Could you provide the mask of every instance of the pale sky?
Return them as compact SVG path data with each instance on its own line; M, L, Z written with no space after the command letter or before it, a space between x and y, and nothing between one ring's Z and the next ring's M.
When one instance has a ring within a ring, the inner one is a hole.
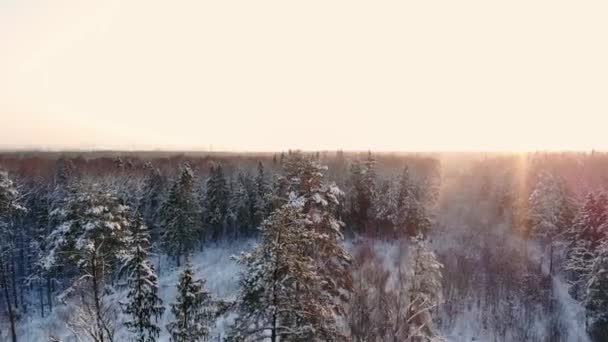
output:
M318 149L437 150L608 149L608 1L463 0L385 1L280 0L276 1L30 0L0 0L0 148L41 148L196 149L212 147L216 150L281 150L289 148Z

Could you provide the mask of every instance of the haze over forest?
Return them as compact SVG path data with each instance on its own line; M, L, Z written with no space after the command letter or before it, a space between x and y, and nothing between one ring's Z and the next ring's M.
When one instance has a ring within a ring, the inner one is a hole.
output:
M600 0L566 1L532 0L388 1L320 0L198 1L190 0L0 0L0 342L608 342L608 2Z

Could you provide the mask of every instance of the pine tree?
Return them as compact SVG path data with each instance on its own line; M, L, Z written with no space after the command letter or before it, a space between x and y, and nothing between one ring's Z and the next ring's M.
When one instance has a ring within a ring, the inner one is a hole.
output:
M164 199L166 182L166 178L161 174L159 169L152 166L149 162L145 167L147 171L147 174L144 180L138 207L146 225L149 229L151 237L151 243L159 241L160 235L160 213Z
M194 197L194 175L188 164L184 164L179 177L173 185L164 204L161 209L160 215L163 232L161 237L163 246L169 255L174 256L179 267L182 256L186 255L193 250L198 241L197 237L200 236L200 227L198 223L199 213L197 203Z
M228 218L230 228L232 232L231 236L234 238L236 237L249 235L251 229L254 225L254 206L255 196L252 182L247 173L240 173L235 180L231 182L230 197L227 216Z
M590 193L586 197L585 201L579 209L575 217L573 226L568 233L569 240L566 258L566 276L571 285L570 291L575 299L584 300L586 293L585 289L591 272L593 260L595 260L598 248L603 240L607 239L608 225L608 198L603 194L594 194Z
M391 306L390 318L392 322L391 334L390 339L395 341L420 342L443 341L433 325L432 319L433 309L440 303L441 295L442 264L438 261L434 253L428 249L422 235L413 238L409 253L404 253L400 258L398 268L398 286L396 299Z
M255 227L258 227L270 213L272 210L272 190L269 183L265 173L263 164L260 161L258 164L258 172L255 181L255 192L254 215L254 221L253 223Z
M3 289L3 293L6 309L10 324L11 338L13 342L17 342L17 338L15 326L17 311L17 302L15 296L12 300L10 295L11 289L16 292L15 272L14 263L9 262L10 259L14 260L14 237L13 224L16 213L24 212L25 208L19 203L20 195L12 180L9 177L7 172L0 171L0 285Z
M351 214L355 219L355 223L359 230L363 231L366 230L374 217L374 205L376 194L376 162L370 150L362 165L359 161L355 161L350 167L351 175L350 179L351 189L351 203L350 210Z
M272 342L281 341L335 341L345 339L336 329L335 317L330 310L332 299L321 287L322 281L317 271L315 261L306 251L312 249L317 233L307 228L305 216L299 208L288 204L275 211L263 225L263 236L261 244L250 254L244 254L240 260L245 269L240 281L241 290L236 323L232 330L229 341L255 341L268 339Z
M544 174L537 183L528 200L529 206L529 215L533 234L540 237L543 241L549 244L550 273L553 272L553 253L555 241L561 235L571 226L573 217L571 200L563 183L560 179L550 174Z
M598 249L597 253L590 267L585 299L585 306L587 313L590 334L599 341L608 336L608 245L608 240L604 240L602 244Z
M214 319L215 315L210 293L206 290L204 281L195 279L194 276L191 263L188 261L184 270L180 275L177 286L177 294L176 301L171 306L171 312L175 318L167 326L172 342L190 342L207 341L210 333L210 329L214 323Z
M325 182L323 172L326 169L315 160L304 157L300 152L293 152L286 162L285 175L282 181L288 205L301 207L302 211L306 218L305 222L306 228L316 233L312 236L315 240L309 254L316 262L317 272L321 278L325 293L334 299L333 304L330 308L336 315L344 315L343 304L346 300L352 287L352 281L349 268L351 258L340 242L343 238L343 222L336 218L335 212L343 193L335 184Z
M211 167L211 173L207 183L205 201L205 221L211 231L211 238L215 241L220 240L223 236L226 223L227 214L229 203L229 196L228 185L224 175L222 165L220 164Z
M418 219L417 204L414 195L414 185L411 180L408 167L404 167L404 168L398 184L398 189L395 193L396 196L393 201L394 207L392 221L395 231L401 233L401 234L406 233L411 236L417 235L419 229L418 224Z
M92 339L100 342L111 341L114 335L115 311L105 299L108 293L106 285L108 278L116 272L118 262L125 254L126 236L129 225L129 208L121 204L117 197L96 185L82 186L70 196L60 214L61 223L50 236L51 246L43 264L49 269L59 264L65 269L73 267L78 271L73 276L75 280L70 289L66 292L66 296L78 294L80 301L78 312L73 315L69 324L75 329L82 331Z
M125 326L135 335L135 341L140 342L154 342L158 338L161 329L155 324L162 315L165 309L162 304L162 300L158 295L158 282L152 263L149 261L148 252L150 245L149 238L149 234L146 226L142 224L141 220L138 216L133 223L131 228L132 238L130 249L124 266L128 273L127 283L129 290L127 297L128 302L124 304L123 312L131 317L125 322Z

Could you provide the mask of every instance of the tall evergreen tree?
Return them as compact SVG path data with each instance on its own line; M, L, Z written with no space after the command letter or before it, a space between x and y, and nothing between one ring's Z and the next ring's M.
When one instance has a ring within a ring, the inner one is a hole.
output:
M205 221L211 232L211 238L215 241L217 241L223 237L225 233L226 221L229 202L229 191L227 182L223 172L223 168L221 164L217 164L216 166L212 166L210 176L207 182L205 201Z
M143 218L145 224L149 229L151 237L151 243L159 241L161 232L160 231L160 214L164 199L166 183L166 179L161 173L159 169L154 167L151 163L147 163L145 167L147 174L144 179L139 204L139 211Z
M608 198L604 193L597 194L589 193L585 199L583 204L579 208L574 220L574 224L568 234L569 240L566 258L566 276L571 285L570 291L575 299L584 300L586 293L585 289L591 273L592 265L599 247L602 241L607 238L608 226Z
M351 191L351 196L350 214L354 219L354 223L360 231L364 231L369 230L375 215L374 205L376 196L376 162L370 150L363 163L356 161L352 164L350 169L351 173L350 179Z
M288 204L277 209L263 225L263 236L261 244L250 254L243 255L240 260L245 269L240 281L241 289L237 318L229 340L234 341L255 341L268 339L272 342L281 341L333 341L344 340L343 336L337 331L335 318L331 308L333 298L323 291L321 278L316 268L316 261L306 252L312 249L318 233L305 227L306 217L300 208Z
M428 249L422 235L412 238L412 244L407 254L403 253L399 260L398 271L398 285L396 297L390 306L391 331L385 340L415 342L422 341L426 342L443 341L433 324L433 310L441 301L441 285L443 265L438 261L434 253Z
M254 215L254 221L253 223L255 227L258 227L269 214L272 210L272 190L266 175L263 164L259 161L257 171L257 175L255 179L255 192Z
M106 286L108 278L117 270L118 260L125 256L126 236L129 225L129 207L122 205L118 197L96 185L82 186L70 196L60 214L61 223L50 236L51 246L43 264L51 268L60 263L65 266L72 265L78 271L73 275L75 279L67 295L78 294L80 300L78 313L74 314L70 323L74 328L82 331L95 341L103 342L112 340L114 334L115 312L105 298L109 292Z
M13 223L16 213L25 211L25 208L19 203L20 195L14 183L9 177L7 172L0 171L0 286L3 290L3 295L6 307L6 311L10 324L11 338L12 342L17 342L17 337L15 325L17 312L17 300L16 296L10 297L11 289L15 294L17 285L16 281L14 263L10 262L14 259L14 240Z
M338 315L344 315L343 304L346 300L352 287L352 281L349 269L351 257L341 244L343 237L342 229L344 224L335 216L335 212L343 193L336 185L325 181L323 172L325 168L315 160L305 157L299 152L293 152L286 161L285 174L282 181L287 203L294 206L300 206L302 211L306 218L305 222L306 228L316 233L312 236L315 240L309 254L316 262L316 270L321 278L324 292L334 299L331 309Z
M130 250L125 261L125 268L128 273L127 282L129 289L127 296L127 303L124 303L123 312L131 317L124 324L135 336L135 341L140 342L154 342L158 338L161 329L156 323L163 313L165 309L162 304L162 300L158 295L158 281L153 266L148 257L148 251L150 247L149 234L146 226L142 224L141 220L138 216L133 223L131 229L132 238L130 245Z
M587 284L585 299L585 307L587 311L589 330L593 338L598 341L605 341L608 336L608 240L604 240L598 250L589 270L589 280Z
M255 195L253 187L254 185L248 174L244 173L239 173L237 177L231 182L230 197L228 211L228 218L231 237L236 238L249 235L254 224L254 207Z
M417 236L419 234L426 234L431 224L425 205L420 194L421 190L419 185L414 183L410 175L407 165L403 171L398 183L398 189L395 193L396 197L393 201L394 207L392 221L396 232L404 233L411 237Z
M199 211L194 195L194 175L188 164L185 164L182 169L180 175L173 185L164 204L161 209L160 215L163 232L161 237L163 246L168 253L175 258L178 266L180 265L181 257L192 251L196 245L200 236Z
M210 329L214 323L214 319L215 315L210 293L206 290L204 281L195 279L194 276L191 263L188 261L184 270L180 275L177 286L177 294L176 301L171 304L171 312L174 318L167 326L172 342L192 342L207 341L210 333Z
M558 178L550 174L543 174L535 186L528 200L530 221L533 234L541 238L545 243L549 244L550 273L553 274L553 254L555 241L571 226L573 218L573 207L572 202L563 182Z

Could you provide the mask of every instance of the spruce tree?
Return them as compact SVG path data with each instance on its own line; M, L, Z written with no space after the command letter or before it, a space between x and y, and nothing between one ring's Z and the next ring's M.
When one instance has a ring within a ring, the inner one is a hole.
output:
M125 255L130 211L114 194L97 185L81 186L71 194L60 214L60 224L49 237L50 247L43 264L49 269L61 264L64 269L72 269L73 284L65 295L73 295L80 300L77 312L73 315L69 324L75 330L81 331L94 340L102 342L112 340L114 335L115 311L106 298L109 292L107 285L108 278L116 273L119 260Z
M240 280L241 289L238 305L238 316L230 336L229 341L255 341L267 339L272 342L281 341L339 341L345 338L337 331L335 317L331 309L333 298L323 290L321 277L317 271L316 262L308 253L314 246L318 233L306 227L306 215L302 213L302 208L287 204L275 211L263 225L262 232L262 242L252 253L243 255L240 260L245 269Z
M147 163L145 167L147 174L144 179L143 183L143 187L141 191L141 195L138 206L145 224L148 228L151 236L151 243L155 243L159 241L160 237L160 214L164 199L166 184L166 179L161 173L159 169L154 167L151 163Z
M14 230L13 223L15 216L18 212L24 212L25 208L19 203L20 195L14 183L9 177L7 172L0 171L0 286L3 290L3 295L7 313L10 324L11 338L13 342L17 342L17 336L15 327L17 312L17 301L15 295L11 300L11 289L15 292L18 285L15 281L15 273L14 263L11 263L9 259L14 257Z
M162 300L158 295L158 281L152 264L149 259L148 252L150 247L149 234L146 226L142 224L141 220L138 216L132 224L131 232L132 236L130 249L128 257L125 261L125 268L128 273L127 282L129 289L127 296L127 301L123 307L123 312L131 317L125 322L125 326L133 333L137 342L154 342L158 338L161 329L156 323L162 315L165 309L162 304Z
M431 224L428 214L420 193L420 186L412 180L407 165L403 170L402 174L397 185L397 190L393 192L394 196L391 201L393 207L391 220L395 230L399 236L406 234L411 237L417 236L419 234L426 234Z
M370 225L375 217L374 205L377 193L376 192L376 162L370 150L364 162L356 161L350 166L350 185L351 199L350 212L354 219L354 223L360 231L364 232L370 228Z
M568 233L569 242L566 257L566 276L571 285L570 292L575 299L584 300L586 293L586 287L594 261L601 243L607 238L608 226L608 198L604 193L596 194L590 193L586 197L581 207L579 208L574 220L574 224Z
M270 213L272 210L272 190L266 175L263 164L259 161L257 171L257 175L255 179L255 192L254 215L254 226L258 227Z
M391 302L389 315L391 322L390 335L385 340L414 342L419 341L431 342L436 341L443 341L433 324L433 309L441 302L442 276L442 270L443 266L437 259L434 253L429 250L422 234L413 238L407 253L403 253L403 245L400 249L400 255L398 269L398 281L396 298Z
M549 268L551 275L553 272L553 257L554 245L557 239L571 226L573 217L573 212L571 200L566 188L561 179L550 174L543 174L540 179L536 184L528 200L529 206L529 217L532 233L541 239L544 243L549 244L549 258L550 263Z
M305 227L315 233L312 237L314 239L313 246L308 252L316 264L316 271L321 278L324 292L333 298L333 304L328 308L338 315L344 315L343 304L347 299L352 286L352 281L349 269L351 257L341 244L343 237L342 231L344 224L336 217L335 212L343 193L335 184L326 182L323 173L326 168L315 160L305 157L299 152L292 152L286 162L285 175L282 181L286 200L289 205L300 207L306 218Z
M597 254L591 265L589 272L590 273L586 291L585 302L585 306L587 313L590 334L599 341L608 336L608 245L608 240L604 240L602 244L598 249Z
M160 215L163 232L161 237L163 246L167 253L175 258L178 266L180 265L181 257L187 254L193 250L198 241L200 225L198 224L199 218L199 211L194 195L194 176L192 171L188 164L185 164L182 169L180 175L173 185L164 204L161 209Z
M246 173L240 173L235 180L231 182L230 197L228 211L228 215L229 227L231 231L231 237L235 238L237 237L249 235L251 229L254 225L254 200L253 182Z
M171 312L174 318L167 326L172 342L192 342L207 341L210 333L210 329L214 323L215 312L210 293L206 290L204 280L199 280L195 279L190 261L188 261L185 268L179 277L177 288L177 294L176 301L171 304Z
M225 233L224 229L226 224L227 213L229 204L229 191L227 182L224 175L223 169L221 163L215 166L212 166L210 176L207 182L205 201L205 221L211 232L211 237L214 241L218 241Z

